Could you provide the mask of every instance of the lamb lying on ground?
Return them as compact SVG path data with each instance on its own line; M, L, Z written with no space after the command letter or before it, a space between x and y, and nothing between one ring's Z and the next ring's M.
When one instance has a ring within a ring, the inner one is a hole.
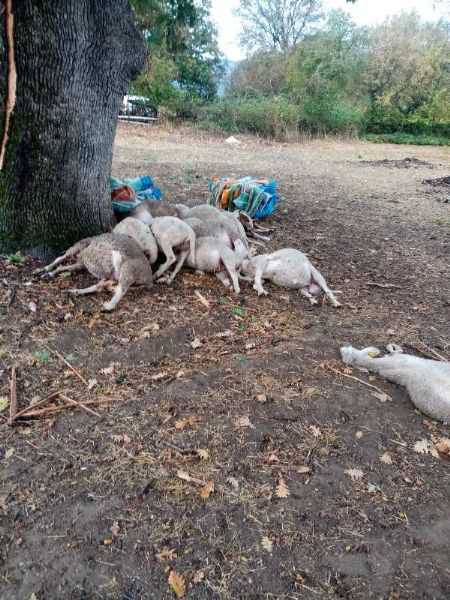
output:
M240 294L240 289L238 277L238 272L242 262L248 256L248 252L241 240L236 240L234 250L230 249L226 243L215 238L209 237L201 237L196 240L195 252L189 254L186 261L188 266L202 272L208 272L215 273L217 277L227 288L230 284L228 277L230 277L236 294Z
M147 256L151 264L155 263L158 257L158 247L157 242L149 226L135 218L127 217L114 227L113 232L130 236L132 238L139 244L144 252Z
M222 239L223 231L227 232L229 239L229 247L234 249L234 243L239 239L248 249L248 241L244 227L236 214L221 210L211 205L203 204L191 208L181 205L177 205L178 210L181 218L185 220L192 218L200 219L210 227L210 234L213 237L218 237Z
M276 285L293 289L299 289L302 295L309 299L311 304L317 304L316 297L322 290L334 308L341 306L332 292L328 287L325 280L318 270L313 267L306 255L296 249L286 248L274 252L270 254L263 254L243 261L241 271L246 277L241 278L252 281L248 276L254 279L254 288L259 295L269 294L263 287L262 282L265 278Z
M142 202L130 212L130 216L148 225L154 218L166 216L171 216L178 217L179 215L176 206L164 201L156 200L146 200Z
M450 363L421 358L414 356L401 354L402 350L398 346L390 345L386 347L390 355L380 358L373 358L381 353L377 348L370 347L360 350L348 346L340 349L342 360L347 364L365 368L380 375L390 381L406 387L412 403L421 411L428 416L446 423L450 423Z
M118 282L111 300L103 305L104 310L110 311L114 309L131 285L136 284L144 285L148 288L152 287L152 271L149 263L139 244L129 236L115 233L109 233L82 240L70 248L65 254L43 269L36 272L45 272L52 277L61 271L73 272L85 269L100 281L96 284L85 289L73 289L68 291L75 295L83 295L101 291L105 289L112 291L113 282ZM69 257L76 257L76 264L56 267Z
M166 258L165 262L161 265L155 274L155 279L159 278L176 262L176 266L167 281L168 285L172 282L184 263L189 254L195 252L195 245L196 237L192 228L182 220L178 218L169 216L154 218L150 223L150 228L155 238L159 248ZM178 258L176 257L175 250L178 254Z

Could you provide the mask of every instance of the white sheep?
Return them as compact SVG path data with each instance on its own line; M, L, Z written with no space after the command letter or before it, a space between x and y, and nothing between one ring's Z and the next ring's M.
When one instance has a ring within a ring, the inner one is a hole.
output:
M154 200L145 200L136 207L130 211L130 216L148 225L155 218L165 216L179 216L176 206L164 201Z
M150 228L155 238L159 248L166 258L165 262L161 265L155 274L155 279L159 279L175 262L176 266L170 276L166 281L169 285L172 282L184 263L189 254L195 252L195 245L196 237L192 228L182 220L176 217L165 216L153 219L150 223ZM178 254L178 260L176 256L175 250Z
M84 269L99 280L97 284L83 289L72 289L68 291L75 295L83 295L101 291L105 289L112 291L114 283L118 282L111 300L103 305L104 310L112 311L131 285L136 284L144 285L148 288L152 287L152 271L149 263L139 244L127 235L108 233L82 240L73 246L62 256L46 267L35 272L45 272L50 278L63 271L68 272L80 271ZM76 257L76 263L65 266L58 266L69 257Z
M226 243L211 237L200 237L196 241L195 253L190 253L186 260L187 265L201 272L206 272L215 273L217 278L228 288L229 282L228 276L230 277L236 294L240 293L238 274L239 269L242 262L248 255L248 251L241 240L236 240L234 250L230 249Z
M223 237L223 230L228 234L229 240L229 247L233 249L235 241L239 239L247 249L249 247L247 236L244 228L237 214L218 209L212 205L204 204L190 208L180 205L176 205L181 219L182 218L185 220L189 218L195 218L199 219L207 224L212 228L213 237Z
M408 393L413 404L421 411L432 418L448 423L450 422L450 363L433 360L402 354L401 348L395 345L386 346L390 355L379 358L380 352L378 348L370 347L360 350L347 346L340 349L342 360L347 364L367 369L380 375L390 381L406 387Z
M307 256L300 251L290 248L285 248L272 253L259 255L243 261L241 269L245 279L250 281L254 278L254 288L260 296L269 294L263 287L262 282L265 278L276 285L293 289L299 289L301 294L310 300L310 304L317 304L316 297L322 290L334 308L341 306L321 274L310 262Z
M135 218L131 217L128 217L124 219L114 227L113 232L130 236L132 238L139 244L144 252L148 257L151 264L155 263L158 257L158 244L149 226Z

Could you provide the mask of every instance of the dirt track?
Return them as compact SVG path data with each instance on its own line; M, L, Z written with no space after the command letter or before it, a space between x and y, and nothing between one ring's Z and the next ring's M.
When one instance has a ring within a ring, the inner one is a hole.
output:
M246 283L240 300L231 296L215 279L184 272L171 288L156 286L153 292L130 291L114 314L100 313L102 296L71 300L64 290L90 278L83 274L46 283L29 277L33 266L16 267L3 260L0 293L0 396L9 396L9 368L17 363L19 408L56 390L77 401L105 401L91 406L100 417L77 409L49 410L48 415L11 429L0 419L0 600L96 599L141 600L175 597L167 581L172 570L183 579L188 599L408 599L447 600L450 596L450 463L432 453L417 453L416 442L431 450L436 439L450 436L449 427L434 422L415 411L403 390L358 371L344 371L337 352L342 343L383 346L392 340L416 352L450 355L450 208L445 187L423 185L421 180L448 176L450 149L385 145L329 140L287 145L244 138L244 147L230 148L220 140L188 132L121 125L115 148L114 175L153 174L169 200L196 202L207 199L207 179L213 175L272 175L279 180L283 201L271 224L277 228L271 248L296 245L308 253L346 305L340 310L311 306L296 293L270 287L271 296L259 299ZM66 358L89 385L82 382L53 351ZM381 388L378 392L347 375ZM207 310L197 292L209 302Z

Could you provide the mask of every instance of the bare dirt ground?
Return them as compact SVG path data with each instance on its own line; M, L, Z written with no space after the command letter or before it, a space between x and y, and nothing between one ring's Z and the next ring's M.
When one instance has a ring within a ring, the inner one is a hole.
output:
M450 463L434 451L434 442L449 435L449 427L427 419L413 408L405 391L365 373L344 369L337 352L342 343L383 346L392 340L415 352L450 357L450 207L445 186L424 185L421 180L449 176L449 149L368 144L356 141L321 140L289 145L243 138L243 147L231 148L218 139L187 131L121 125L116 141L113 171L118 176L152 173L170 201L205 202L210 175L271 175L279 180L282 198L279 212L269 222L277 228L270 247L297 246L307 252L333 287L342 291L343 308L312 307L296 293L270 287L271 296L259 298L247 283L239 299L232 296L213 278L184 271L171 288L155 285L154 291L132 290L112 315L100 312L103 295L71 300L66 289L91 280L83 274L48 282L32 278L33 264L15 265L2 259L0 289L0 488L0 600L101 599L139 600L182 597L197 599L407 599L448 600L450 596ZM60 397L35 408L34 418L8 428L9 376L16 364L19 409L59 391ZM67 398L83 403L97 414L69 407ZM370 388L349 375L379 388Z

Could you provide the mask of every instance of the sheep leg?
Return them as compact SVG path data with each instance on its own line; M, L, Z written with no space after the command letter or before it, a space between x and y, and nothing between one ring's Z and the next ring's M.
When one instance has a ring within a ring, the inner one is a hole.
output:
M118 280L118 284L115 289L114 294L110 301L103 304L103 309L106 311L110 311L114 310L118 303L126 293L133 283L135 283L136 279L134 272L133 260L128 262L124 262L121 267Z
M185 250L180 253L179 256L177 263L172 273L168 279L167 283L168 283L169 286L173 281L178 273L182 267L189 254L190 250Z
M318 270L313 267L311 267L312 278L315 283L323 290L331 305L336 308L340 307L341 305L337 300L332 291L328 287L326 282L324 278Z
M82 263L75 263L75 264L64 266L60 266L58 267L54 270L50 272L46 272L42 277L48 277L52 278L56 276L58 273L63 272L75 272L83 270L84 266Z
M67 259L73 257L77 255L84 249L89 245L93 238L86 238L81 240L72 246L62 255L58 257L51 263L45 267L35 270L32 274L38 274L44 272L48 273Z
M268 295L268 292L264 288L262 283L264 271L267 263L267 261L262 261L257 264L255 272L254 282L253 289L258 292L258 296L264 295Z
M228 257L222 257L222 262L224 266L226 271L230 277L232 282L233 288L236 295L240 294L240 289L238 276L236 268L235 262Z
M168 270L172 264L176 262L176 257L174 253L173 249L169 242L161 242L161 250L166 257L166 261L162 264L154 275L154 279L156 280L160 278L162 274Z
M300 293L310 301L311 305L317 305L318 303L317 299L309 292L308 288L302 288L301 290L300 288Z
M219 272L218 272L215 274L217 279L227 288L229 288L231 284L225 272L223 271Z
M93 285L86 288L80 289L76 289L76 288L68 290L69 293L76 296L86 295L97 292L102 291L109 286L111 282L108 280L101 280Z

